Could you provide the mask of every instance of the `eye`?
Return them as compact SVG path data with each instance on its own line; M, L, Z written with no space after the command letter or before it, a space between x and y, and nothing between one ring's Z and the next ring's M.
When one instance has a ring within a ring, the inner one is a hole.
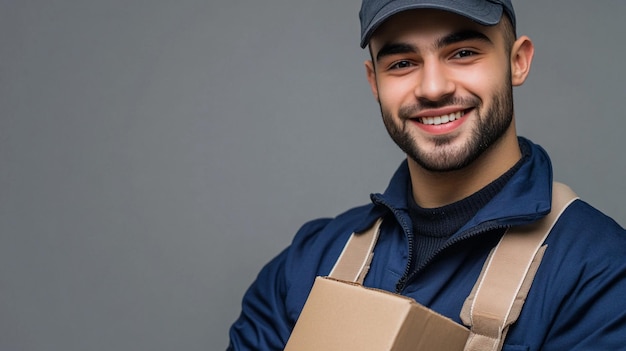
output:
M460 50L453 55L453 58L462 58L469 57L477 54L476 53L476 52L466 49L462 49L464 50Z
M402 60L396 62L390 66L390 69L401 69L411 67L414 65L409 61L407 60Z

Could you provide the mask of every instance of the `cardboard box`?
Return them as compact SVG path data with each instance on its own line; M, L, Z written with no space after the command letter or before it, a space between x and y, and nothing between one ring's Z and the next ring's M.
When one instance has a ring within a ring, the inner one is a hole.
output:
M326 277L317 277L313 287L284 351L345 351L349 350L370 351L434 351L441 350L450 351L463 350L469 334L468 329L441 315L419 304L412 299L385 291L367 288L355 283L341 281Z

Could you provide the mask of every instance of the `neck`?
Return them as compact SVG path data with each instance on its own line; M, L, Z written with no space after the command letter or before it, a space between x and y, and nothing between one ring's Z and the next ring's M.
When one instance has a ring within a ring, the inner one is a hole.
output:
M477 192L499 177L515 165L522 156L514 127L509 129L506 134L496 143L490 147L476 160L468 166L462 169L449 172L432 172L421 167L413 160L409 158L408 161L414 198L416 203L423 208L432 208L444 206L461 200Z

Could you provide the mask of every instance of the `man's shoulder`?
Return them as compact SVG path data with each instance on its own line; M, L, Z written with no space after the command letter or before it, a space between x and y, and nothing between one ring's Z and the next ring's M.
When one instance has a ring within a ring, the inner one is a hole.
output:
M291 244L285 253L284 269L288 292L286 299L291 314L297 315L302 307L313 284L315 277L328 275L352 233L368 219L373 205L365 205L352 208L333 218L318 218L304 224L296 234Z
M579 240L581 236L587 236L596 233L601 236L608 235L610 239L621 241L626 241L626 230L612 218L607 215L592 205L582 199L578 199L572 203L562 215L556 225L563 227L563 229L580 233L576 236Z
M547 247L519 321L512 327L509 342L523 344L534 334L547 333L543 341L545 349L571 349L575 346L585 349L615 349L615 345L623 345L624 335L623 313L626 303L623 297L626 292L626 254L626 231L615 221L585 201L576 200L567 209L559 219L546 241Z
M548 250L553 250L558 252L557 256L564 260L568 260L577 265L587 265L600 267L606 264L611 265L617 265L626 268L626 256L622 253L626 252L626 230L616 221L585 201L579 199L573 202L561 216L547 240Z
M376 219L371 215L373 204L368 204L352 208L332 218L319 218L309 221L302 225L293 239L292 246L307 248L312 245L318 245L322 242L340 241L346 236L359 229L372 218Z

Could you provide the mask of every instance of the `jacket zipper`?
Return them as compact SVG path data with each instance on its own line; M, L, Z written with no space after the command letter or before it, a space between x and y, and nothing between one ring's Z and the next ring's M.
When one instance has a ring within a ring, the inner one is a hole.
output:
M382 198L378 198L374 201L388 208L394 215L396 219L401 226L407 238L408 242L408 262L402 277L396 284L396 293L398 293L404 288L412 266L413 265L414 237L412 230L407 224L404 219L402 213L389 204Z
M419 267L411 272L411 268L413 259L414 243L412 232L406 230L406 233L409 238L409 261L405 270L404 274L400 279L396 285L396 293L399 294L403 291L409 281L411 280L436 257L442 252L448 248L460 242L485 233L495 230L509 228L509 226L501 225L495 225L488 222L452 240L448 241L433 254Z

